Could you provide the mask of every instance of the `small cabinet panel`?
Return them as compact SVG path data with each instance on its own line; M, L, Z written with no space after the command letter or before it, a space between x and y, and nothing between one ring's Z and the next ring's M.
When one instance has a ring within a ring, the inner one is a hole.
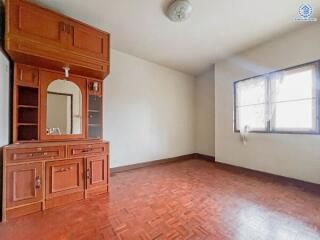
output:
M62 17L47 10L42 8L38 7L26 1L20 0L10 0L10 14L15 17L11 19L10 24L10 31L19 35L27 37L30 40L34 40L44 44L47 43L53 44L59 46L63 46L66 42L67 34L64 30L63 19Z
M61 159L65 157L65 147L63 146L54 146L50 147L44 147L32 148L12 149L8 149L7 152L7 156L8 162L21 162L32 161L39 160L37 161L44 160L57 159Z
M42 190L42 182L43 178L42 173L42 163L32 163L34 164L29 164L14 166L7 166L7 188L6 199L7 207L13 207L40 201L43 199Z
M38 69L36 68L25 65L18 64L17 66L16 64L16 72L15 70L16 76L16 83L19 85L25 85L27 86L38 87L39 83L39 78Z
M83 159L73 159L75 160L70 160L50 162L46 163L46 199L57 197L76 192L83 191L84 187L83 177L84 179L83 170Z
M109 35L106 34L95 29L79 23L73 22L71 23L72 29L71 33L72 35L72 45L73 50L77 51L86 55L99 59L106 62L108 59L109 52L108 48L109 44Z
M87 184L86 185L88 189L94 188L103 185L107 185L108 183L108 157L106 156L101 156L97 157L93 157L87 158L86 167L87 165L86 174L87 180Z

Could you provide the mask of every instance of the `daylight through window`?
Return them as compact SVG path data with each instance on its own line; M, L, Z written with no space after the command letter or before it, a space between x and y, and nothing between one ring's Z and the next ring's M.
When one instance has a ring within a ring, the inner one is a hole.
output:
M245 80L242 80L235 83L235 130L238 131L248 126L250 131L265 132L276 132L319 133L319 120L317 117L319 109L319 78L319 63L314 63L306 65L288 69Z

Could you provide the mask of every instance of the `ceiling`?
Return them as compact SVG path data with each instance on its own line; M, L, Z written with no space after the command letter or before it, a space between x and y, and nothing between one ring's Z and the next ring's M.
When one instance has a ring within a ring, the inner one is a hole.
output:
M179 23L171 22L164 14L165 9L172 0L92 0L88 1L70 0L33 0L41 5L45 6L104 30L110 32L112 37L112 48L193 75L197 75L218 60L258 44L271 38L280 33L289 31L304 24L294 20L298 15L298 9L303 0L194 0L190 0L193 5L193 12L191 18L185 22ZM320 17L320 0L308 0L314 9L315 15Z

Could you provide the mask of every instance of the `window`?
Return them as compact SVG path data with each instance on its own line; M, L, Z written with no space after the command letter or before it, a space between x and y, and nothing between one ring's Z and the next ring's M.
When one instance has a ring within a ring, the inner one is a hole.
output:
M318 86L319 82L319 63L310 64L276 72L253 78L239 81L235 83L235 130L238 131L248 125L250 131L263 132L286 132L319 133L319 120L317 116L319 109L319 104L320 99Z
M238 118L237 125L237 129L241 129L248 125L249 125L251 130L266 130L267 125L266 124L266 116L267 88L267 79L264 77L260 77L244 81L239 82L236 86L237 97L236 98L237 120Z

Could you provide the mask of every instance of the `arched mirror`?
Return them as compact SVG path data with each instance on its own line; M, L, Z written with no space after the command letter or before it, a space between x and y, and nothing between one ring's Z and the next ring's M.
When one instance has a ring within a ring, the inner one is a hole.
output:
M47 89L47 122L46 131L47 135L63 135L78 134L82 134L82 99L83 97L80 89L78 85L71 81L63 80L59 79L51 82Z

